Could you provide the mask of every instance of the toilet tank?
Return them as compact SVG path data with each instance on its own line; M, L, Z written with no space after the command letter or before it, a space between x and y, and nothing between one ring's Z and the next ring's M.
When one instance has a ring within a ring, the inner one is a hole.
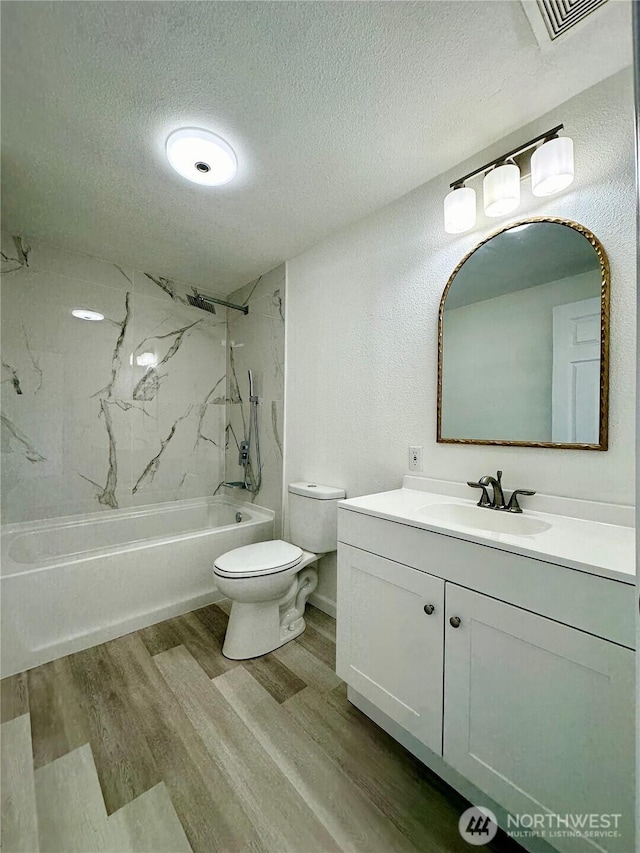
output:
M345 498L345 493L343 489L303 481L289 484L289 536L291 543L313 553L326 553L337 550L337 501Z

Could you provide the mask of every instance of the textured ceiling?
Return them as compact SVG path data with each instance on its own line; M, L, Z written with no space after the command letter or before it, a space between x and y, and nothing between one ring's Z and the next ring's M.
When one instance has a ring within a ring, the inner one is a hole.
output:
M520 2L168 2L59 2L18 2L2 3L2 56L3 228L69 248L202 285L224 294L466 158L631 62L630 3L608 2L577 29L545 49L539 48ZM200 125L220 133L235 147L241 164L237 180L215 190L190 184L171 171L163 155L164 139L174 127Z

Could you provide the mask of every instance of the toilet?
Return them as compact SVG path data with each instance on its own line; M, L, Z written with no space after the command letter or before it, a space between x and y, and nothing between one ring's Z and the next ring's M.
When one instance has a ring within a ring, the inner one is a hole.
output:
M289 485L289 522L291 543L281 540L266 541L234 549L215 559L213 571L217 589L231 600L232 606L222 651L225 657L237 660L261 656L296 638L305 630L304 612L307 600L317 585L317 571L312 565L323 555L337 549L337 502L345 497L344 489L302 482Z

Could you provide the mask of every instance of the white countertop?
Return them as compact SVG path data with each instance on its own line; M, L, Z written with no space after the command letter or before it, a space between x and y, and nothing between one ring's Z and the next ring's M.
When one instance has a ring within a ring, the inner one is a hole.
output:
M451 504L475 507L477 501L464 499L446 494L410 488L396 490L339 501L340 509L362 513L438 533L564 566L629 584L635 584L635 531L633 527L544 512L535 512L524 509L524 516L544 522L549 525L548 529L532 535L517 535L510 533L490 531L455 523L430 520L427 516L429 506ZM490 513L496 510L484 509L478 511Z

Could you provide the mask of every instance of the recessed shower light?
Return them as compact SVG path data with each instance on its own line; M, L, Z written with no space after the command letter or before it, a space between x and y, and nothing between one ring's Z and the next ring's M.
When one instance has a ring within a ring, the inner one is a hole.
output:
M222 138L207 130L195 128L183 128L170 133L166 143L166 153L171 166L181 175L191 181L208 186L217 186L225 184L233 179L237 171L237 158L231 146Z
M85 320L94 321L100 321L104 320L104 316L102 313L87 309L73 309L71 312L74 317Z

